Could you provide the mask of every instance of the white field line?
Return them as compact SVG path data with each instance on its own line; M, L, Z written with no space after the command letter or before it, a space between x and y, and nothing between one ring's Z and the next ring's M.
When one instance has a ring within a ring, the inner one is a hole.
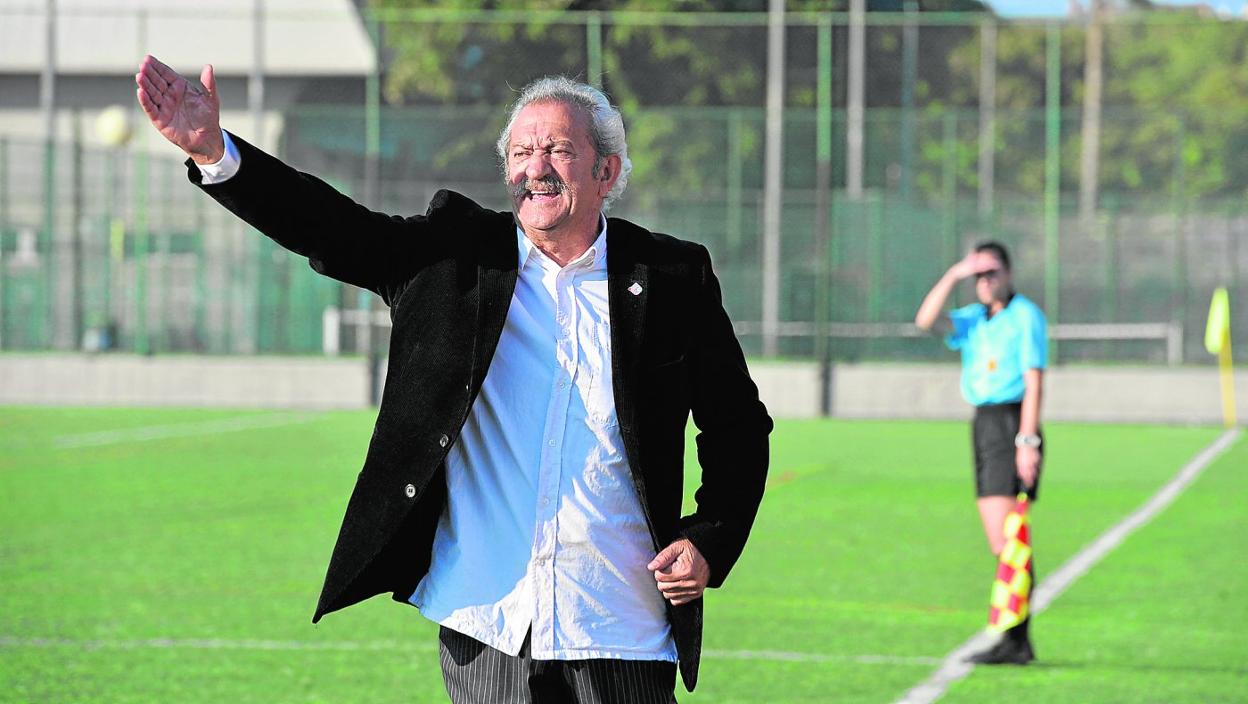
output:
M292 651L411 651L432 652L437 650L436 642L379 640L375 641L313 641L203 638L197 639L154 638L144 639L108 639L34 638L10 636L0 636L0 648L30 649L41 648L65 648L87 650L113 649L118 650L159 649ZM847 663L873 665L934 665L940 662L937 657L908 657L884 655L838 655L802 652L771 651L767 650L751 651L706 650L702 654L704 658L721 659L826 663Z
M197 436L275 427L312 421L320 416L315 413L283 413L266 415L248 415L202 421L145 426L59 436L52 439L56 449L69 449Z
M115 650L166 649L213 650L306 651L361 651L416 650L437 651L437 645L384 640L359 642L353 641L305 641L250 639L185 638L112 639L102 638L86 639L64 638L35 638L8 636L0 636L0 648L66 648L86 650L110 649Z
M859 655L837 654L828 654L763 650L745 650L733 651L709 649L702 652L702 658L759 661L776 661L826 663L848 663L872 665L934 665L940 662L939 658L927 656L902 656L863 654Z
M1081 550L1037 586L1033 595L1032 613L1041 613L1072 584L1089 571L1093 566L1116 548L1132 533L1149 522L1179 496L1200 474L1203 470L1232 445L1241 433L1240 428L1230 428L1185 465L1177 474L1140 507L1121 521L1110 528ZM940 667L925 680L907 692L898 700L896 704L930 704L938 700L951 685L970 674L974 666L964 660L967 656L992 645L998 637L985 631L975 635L946 656Z

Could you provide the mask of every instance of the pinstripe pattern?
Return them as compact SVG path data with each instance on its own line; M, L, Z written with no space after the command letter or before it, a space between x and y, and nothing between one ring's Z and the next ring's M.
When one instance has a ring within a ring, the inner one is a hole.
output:
M456 631L441 627L439 657L448 695L454 704L674 704L676 665L670 662L605 659L575 660L533 660L530 656L530 644L527 636L518 656L512 657Z

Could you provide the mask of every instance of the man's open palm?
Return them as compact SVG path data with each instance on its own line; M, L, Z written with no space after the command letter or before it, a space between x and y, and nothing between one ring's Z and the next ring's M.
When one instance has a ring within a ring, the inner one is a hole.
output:
M225 151L220 129L220 109L212 65L205 65L199 78L204 88L195 85L154 57L147 55L135 76L139 103L150 121L165 138L182 149L197 163L208 164L217 162Z

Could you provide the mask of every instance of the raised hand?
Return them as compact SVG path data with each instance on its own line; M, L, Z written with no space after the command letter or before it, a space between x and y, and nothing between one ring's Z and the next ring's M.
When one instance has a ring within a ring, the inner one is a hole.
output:
M970 251L963 259L956 263L950 268L948 273L956 279L961 280L971 277L978 273L984 265L983 254L979 252Z
M225 151L220 128L220 109L212 65L205 65L200 76L201 88L191 83L172 69L151 55L146 55L135 78L139 103L150 121L164 137L187 153L198 164L210 164L219 161Z

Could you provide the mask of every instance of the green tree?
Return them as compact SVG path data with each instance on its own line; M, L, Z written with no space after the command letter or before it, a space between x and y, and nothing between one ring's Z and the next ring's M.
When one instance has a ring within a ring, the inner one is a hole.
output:
M654 23L604 22L601 31L603 86L626 115L637 182L648 184L647 193L695 193L724 188L727 121L722 113L706 112L703 108L746 107L755 112L744 124L739 145L746 160L761 161L761 119L757 111L765 102L766 26L701 25L697 26L661 25ZM515 97L514 91L537 76L558 73L586 78L587 39L584 24L525 19L528 10L628 12L766 12L768 0L547 0L535 3L518 0L461 0L451 3L428 0L372 0L371 7L382 10L421 9L498 10L515 12L515 22L475 22L452 18L439 21L386 21L381 32L385 59L384 98L392 106L441 104L503 106ZM901 28L885 27L868 31L868 65L879 67L868 83L868 106L898 106L900 97ZM790 29L786 103L795 109L814 106L814 29L807 26ZM923 43L924 62L916 91L921 97L940 93L951 77L944 56L974 30L960 27L929 33ZM499 114L494 130L467 130L444 141L443 155L478 153L492 140L504 117ZM849 0L788 0L789 11L847 11ZM921 11L985 11L979 0L950 0L918 3ZM868 0L868 11L899 11L907 4L901 0ZM845 28L839 27L833 42L844 55ZM747 186L762 181L757 169L746 170ZM838 69L843 73L845 60L837 58Z
M1105 27L1105 85L1101 148L1100 184L1103 191L1167 195L1178 191L1191 196L1241 196L1248 192L1248 165L1237 156L1248 143L1248 103L1242 100L1248 85L1248 24L1189 18L1160 22L1120 15ZM997 80L997 188L1007 191L1035 194L1043 190L1044 168L1043 136L1046 30L1040 25L1004 25L999 29ZM1063 108L1062 179L1063 189L1077 188L1080 141L1077 107L1083 102L1083 28L1069 25L1062 28L1062 104ZM950 54L953 101L973 100L978 89L979 41L975 36ZM963 187L976 186L973 161L958 172ZM958 146L961 156L973 151L973 136L966 135ZM941 158L940 149L932 149L931 160Z
M1107 78L1106 87L1107 123L1102 140L1106 166L1101 175L1107 189L1163 192L1175 186L1192 196L1248 196L1248 165L1241 156L1248 145L1248 103L1242 97L1248 93L1248 23L1208 21L1182 24L1141 24L1112 26L1107 33ZM1181 185L1173 182L1180 167L1183 173Z

